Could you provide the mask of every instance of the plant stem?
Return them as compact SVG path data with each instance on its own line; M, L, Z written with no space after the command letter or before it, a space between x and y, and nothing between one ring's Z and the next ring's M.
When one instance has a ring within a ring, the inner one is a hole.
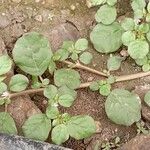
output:
M126 81L133 80L138 78L142 78L143 77L148 76L150 75L150 71L148 72L143 72L129 75L117 76L116 78L116 82ZM11 93L9 96L9 98L13 98L14 97L23 95L28 94L32 94L36 93L43 92L44 88L40 88L38 89L31 89L19 92L20 93ZM82 83L79 88L76 89L79 89L85 88L89 87L92 82L85 82L87 83Z
M88 67L83 65L78 62L77 63L73 63L69 61L62 61L63 63L74 67L71 68L76 68L88 71L92 73L106 77L108 77L108 75L104 73L94 69Z

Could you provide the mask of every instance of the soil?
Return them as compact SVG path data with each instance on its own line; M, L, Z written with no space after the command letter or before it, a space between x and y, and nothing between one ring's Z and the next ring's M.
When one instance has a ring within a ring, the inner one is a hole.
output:
M89 34L94 25L95 25L94 16L95 13L98 8L87 8L85 0L17 0L13 1L9 0L0 0L0 36L3 40L6 46L7 50L11 57L11 52L16 41L20 37L25 33L31 31L36 31L41 33L45 35L50 41L52 45L52 49L55 50L61 45L62 41L68 39L75 40L79 37L85 37L89 39ZM72 107L65 109L61 108L63 112L67 112L73 115L82 114L86 114L92 116L100 125L100 132L85 140L80 140L78 141L71 139L64 144L63 146L77 150L93 150L97 142L101 143L107 140L111 140L118 136L121 138L121 144L127 142L132 138L136 136L136 129L135 125L128 127L120 126L113 123L107 118L104 108L104 103L106 98L98 94L98 92L92 92L87 88L78 90L78 95L77 99ZM109 55L103 55L97 52L93 48L91 44L89 50L89 51L93 53L94 58L92 64L89 66L102 71L106 66L106 61ZM140 71L141 69L137 67L132 59L128 58L122 65L120 69L113 74L118 75L125 75L135 73ZM134 91L135 87L144 85L150 83L148 76L146 80L142 78L137 80L115 84L113 88L123 88ZM117 6L118 8L118 17L126 15L133 15L130 6L130 0L118 0L119 2ZM96 79L103 79L98 76L82 70L79 70L82 78L82 82L87 82ZM44 97L39 94L32 96L32 99L39 108L43 111L45 106L43 105ZM14 68L16 72L21 71L17 68ZM123 46L120 50L124 49Z

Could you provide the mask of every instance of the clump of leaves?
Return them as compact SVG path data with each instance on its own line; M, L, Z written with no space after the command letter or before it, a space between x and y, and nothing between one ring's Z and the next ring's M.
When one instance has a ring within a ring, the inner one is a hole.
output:
M115 149L119 147L120 147L120 139L121 138L117 137L111 142L107 141L107 142L102 143L101 148L103 150L110 150L115 148Z
M5 78L5 74L10 70L12 66L12 62L8 55L4 55L0 56L0 105L4 105L7 106L11 101L11 94L16 94L24 91L29 88L31 90L32 88L36 89L42 87L44 96L48 99L48 106L45 113L37 114L32 116L27 119L22 127L23 133L25 136L34 139L44 141L48 138L50 132L53 143L60 144L72 137L78 140L91 136L96 130L95 122L90 116L84 115L72 116L66 113L62 114L59 110L59 106L70 107L76 99L77 94L78 93L74 90L80 86L80 76L78 72L70 68L68 69L63 68L61 69L57 69L55 61L62 61L70 57L73 60L77 60L80 53L82 55L79 57L80 61L86 64L90 63L92 58L91 54L85 51L88 47L88 41L85 39L78 39L75 43L71 41L67 42L64 42L62 48L53 54L49 45L48 39L47 39L42 35L36 32L32 32L24 35L18 39L14 47L13 52L13 59L16 65L25 73L30 75L32 80L31 84L26 76L22 74L17 74L11 77L9 84L7 86L3 81ZM15 123L13 119L6 109L5 112L0 112L0 132L5 133L13 134L17 134L17 129ZM47 69L52 75L54 72L54 84L56 85L51 84L49 78L43 78L42 75Z
M137 134L138 134L142 133L146 135L149 134L149 130L146 128L145 123L146 122L140 121L136 123L137 130Z

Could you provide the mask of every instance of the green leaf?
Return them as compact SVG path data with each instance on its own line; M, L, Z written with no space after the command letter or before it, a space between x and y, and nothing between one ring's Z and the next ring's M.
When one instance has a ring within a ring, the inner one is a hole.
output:
M58 101L60 105L66 107L70 107L73 103L75 99L74 98L74 97L68 94L64 94L66 95L62 95L60 96Z
M68 94L66 95L71 95L75 100L77 96L77 92L75 90L71 89L66 86L63 86L59 88L58 91L59 96L61 96L65 94L65 95Z
M26 120L22 128L23 130L23 132L25 136L26 137L37 140L45 141L48 137L49 133L51 129L51 123L50 119L47 118L45 114L38 114L34 115L28 118L30 119Z
M62 61L67 59L69 55L68 49L60 49L56 51L54 55L55 58L55 55L60 57L59 58L58 60Z
M111 85L109 84L105 84L101 86L100 85L99 93L104 96L108 96L110 94L111 90Z
M130 31L134 30L135 24L133 19L131 18L125 18L122 22L121 24L122 28L126 31Z
M12 62L9 56L7 55L3 55L1 56L0 57L0 75L6 74L9 70L10 72L10 70L12 66Z
M149 24L148 23L144 23L139 26L139 31L141 31L143 33L147 33L149 30Z
M75 49L82 51L86 50L88 47L88 43L87 39L83 38L79 39L78 39L75 44Z
M109 71L119 70L118 69L120 68L122 60L124 59L118 56L113 56L109 58L107 62L107 67Z
M114 6L117 2L117 0L107 0L107 4L111 6Z
M57 87L53 85L50 85L44 89L44 96L51 100L57 95L58 91L57 92Z
M63 143L69 139L69 134L67 128L67 126L63 124L58 124L60 125L55 126L52 131L52 135L50 136L52 136L52 140L55 144L59 145Z
M34 89L40 88L42 85L39 81L38 77L36 76L32 76L32 83L31 87Z
M146 4L145 0L133 0L131 4L132 8L134 11L139 9L142 10L145 8Z
M104 5L102 6L101 6L99 10L97 12L95 16L95 18L97 22L101 22L106 25L108 25L114 22L116 19L117 14L116 9L115 7L112 7L108 5Z
M135 61L137 65L142 66L143 66L143 65L148 63L148 59L149 58L145 57L142 59L136 59Z
M59 111L57 107L55 106L48 106L46 110L46 115L49 119L53 119L57 118L58 114L59 116Z
M50 48L48 39L47 39L40 34L35 32L31 32L24 35L20 38L17 41L13 50L13 58L17 66L19 66L21 70L31 75L39 76L43 74L45 72L49 65L52 55L51 48Z
M43 78L42 84L43 86L47 86L50 82L51 81L47 78L45 78L44 80Z
M78 116L70 117L72 118L68 121L67 126L67 127L69 134L69 135L77 140L78 140L89 137L90 136L96 132L96 128L94 120L89 116L80 115Z
M93 6L97 6L105 3L107 1L105 0L87 0L87 4L89 8Z
M73 61L79 60L78 59L78 54L76 53L72 53L70 57Z
M1 98L3 99L0 99L0 105L4 105L5 103L5 98Z
M144 102L149 106L150 106L150 91L149 91L145 94L144 98Z
M146 22L150 23L150 13L149 13L147 14L146 15Z
M116 80L115 76L110 75L107 79L107 83L110 84L112 84L116 82Z
M60 87L61 86L65 85L72 89L75 89L79 87L80 83L80 76L78 72L72 69L60 69L56 71L55 70L54 77L54 81L56 85Z
M122 37L122 41L125 46L128 46L131 42L135 41L136 37L134 33L131 31L127 31L123 33Z
M134 18L135 20L142 19L144 16L144 14L142 10L138 9L139 10L135 10L134 13Z
M17 134L17 129L15 123L13 119L9 114L10 113L4 112L0 112L0 133L15 134Z
M0 76L0 82L2 82L5 78L6 80L6 76Z
M49 64L49 68L48 66L49 73L53 75L53 74L57 67L56 66L55 62L51 59L51 60Z
M96 91L99 90L100 86L98 82L99 81L95 81L90 84L90 88L92 91Z
M150 13L150 2L148 2L147 9L148 13Z
M133 19L131 18L125 18L121 23L122 28L126 31L133 31L135 27L135 23Z
M93 55L89 52L83 52L85 53L81 54L79 60L84 64L90 64L93 57Z
M12 76L10 81L9 84L9 89L14 92L18 92L22 91L26 89L29 83L29 81L27 77L21 74L16 74L18 75L14 75L13 78Z
M150 70L150 64L146 63L148 64L144 64L142 67L142 69L145 73L146 72Z
M1 82L0 83L0 95L7 91L7 85L5 83Z
M139 97L135 94L129 92L129 91L122 89L114 89L107 98L105 104L105 110L108 117L111 120L117 124L129 126L133 124L135 122L139 121L141 117L141 102Z
M114 52L118 50L122 44L122 40L121 39L123 31L121 27L118 23L116 23L116 22L108 26L101 24L96 25L92 32L91 31L90 38L91 40L94 45L94 47L98 52L105 53L109 53Z
M68 51L70 48L74 47L74 42L72 41L64 41L62 47L62 49L64 49Z
M146 36L149 42L150 40L150 30L146 35Z
M134 59L142 59L143 58L148 54L149 50L149 45L146 41L140 40L136 40L132 42L131 42L128 47L128 52L130 56Z

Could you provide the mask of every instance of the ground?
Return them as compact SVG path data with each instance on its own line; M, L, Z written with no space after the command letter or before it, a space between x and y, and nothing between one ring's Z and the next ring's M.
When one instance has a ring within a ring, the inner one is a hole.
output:
M20 37L25 33L31 31L35 31L39 32L43 34L48 38L51 43L52 49L54 51L58 49L63 40L72 39L70 40L75 40L81 37L85 37L89 40L89 34L96 23L95 23L94 19L94 15L97 9L98 8L87 8L85 0L17 0L0 0L0 36L4 42L7 50L11 57L11 52L16 41ZM64 144L63 146L77 150L93 150L97 142L101 143L106 140L111 140L118 136L121 138L121 143L124 143L128 141L132 138L136 136L136 129L135 125L128 127L120 126L113 123L107 118L104 108L105 97L99 95L98 92L92 92L87 88L78 90L78 95L77 99L72 107L67 109L62 109L63 112L67 112L73 115L82 114L86 114L92 116L99 124L99 132L88 139L84 140L78 141L71 139ZM106 61L109 55L104 55L99 53L95 51L91 44L90 45L89 51L93 53L94 58L90 67L94 68L101 71L106 68ZM125 75L135 73L140 71L141 69L135 65L134 61L129 58L122 64L120 69L116 72L113 73L116 75ZM134 90L138 86L149 84L150 78L145 78L127 82L119 83L115 84L113 88L124 88L130 90ZM118 0L117 8L118 12L118 17L120 18L125 15L133 15L129 4L130 0ZM82 78L82 82L90 81L96 79L101 79L100 77L85 71L79 70ZM45 98L40 95L32 95L32 99L43 112L45 108L41 102ZM15 72L20 72L19 68L15 68ZM125 49L123 46L120 50Z

